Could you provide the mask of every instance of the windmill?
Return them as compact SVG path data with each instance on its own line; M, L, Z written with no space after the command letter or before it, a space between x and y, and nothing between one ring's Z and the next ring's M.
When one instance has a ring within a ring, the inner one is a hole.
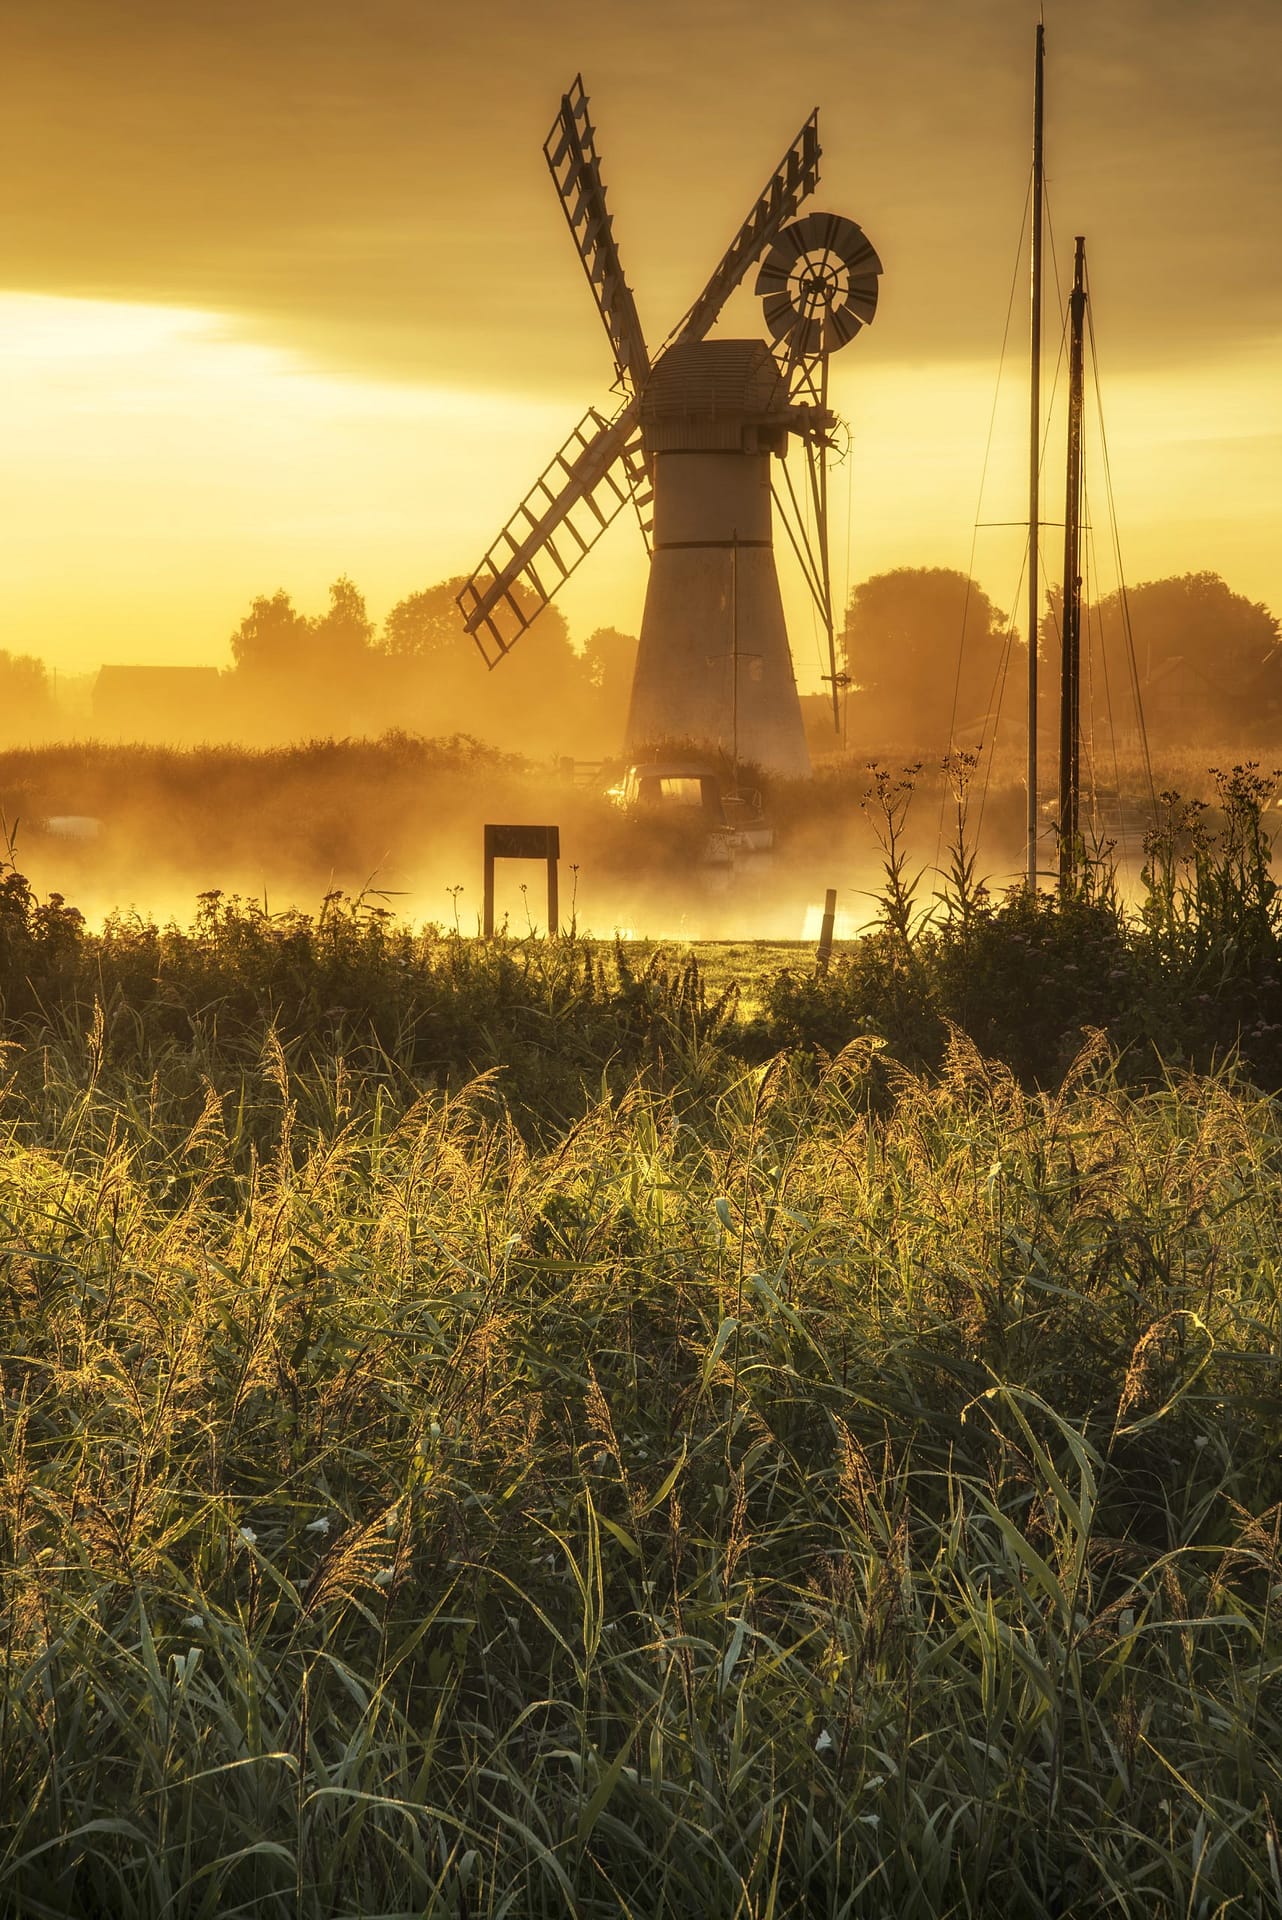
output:
M828 407L828 361L875 313L881 262L858 225L842 216L816 212L795 218L819 181L818 110L802 124L695 303L652 358L620 263L581 76L566 95L543 150L612 350L619 400L612 414L590 408L508 521L457 598L466 626L491 668L500 662L630 499L651 561L625 740L630 755L659 740L697 740L788 775L809 772L808 758L774 558L772 506L777 506L827 633L835 720L838 709L832 594L827 552L828 461L836 421ZM707 338L725 303L754 266L770 340ZM808 471L801 498L784 461L791 438L801 442Z

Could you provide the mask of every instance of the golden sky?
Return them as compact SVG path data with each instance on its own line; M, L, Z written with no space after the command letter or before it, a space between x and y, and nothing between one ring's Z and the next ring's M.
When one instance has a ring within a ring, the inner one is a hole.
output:
M622 256L652 346L689 304L803 116L818 103L825 161L817 203L863 224L886 263L877 323L834 362L834 399L855 434L851 462L833 483L836 585L895 564L967 565L1027 181L1032 0L798 0L788 7L671 0L485 0L446 7L437 0L84 0L38 7L3 0L5 58L0 69L0 491L6 574L0 644L74 671L107 660L218 661L251 595L285 585L310 609L340 571L361 584L377 617L408 591L470 568L572 423L609 394L609 354L539 150L564 87L583 70ZM1282 612L1282 119L1273 96L1282 61L1280 0L1047 0L1049 212L1061 276L1086 233L1104 405L1128 578L1208 568ZM577 637L606 622L636 629L645 575L634 528L622 520L568 588L564 604ZM1022 512L1023 288L1020 284L981 518L1012 521ZM1000 606L1018 601L1019 535L985 528L975 537L974 572ZM799 677L812 680L818 656L803 599L789 587ZM726 330L759 331L756 303L744 293L726 315ZM1046 382L1055 369L1059 298L1050 295ZM1091 510L1104 530L1098 461ZM1053 429L1047 497L1058 499Z

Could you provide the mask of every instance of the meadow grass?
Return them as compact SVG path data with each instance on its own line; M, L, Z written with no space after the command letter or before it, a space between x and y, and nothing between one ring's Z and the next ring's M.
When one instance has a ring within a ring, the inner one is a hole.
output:
M268 1046L235 1100L211 1094L189 1127L156 1089L47 1071L38 1096L11 1087L0 1171L6 1324L0 1514L5 1530L0 1903L20 1915L689 1915L1267 1912L1282 1896L1276 1826L1282 1722L1278 1115L1229 1073L1128 1093L1097 1043L1056 1094L1028 1095L957 1035L937 1078L894 1069L894 1102L869 1099L877 1043L857 1041L817 1075L788 1059L599 1096L552 1144L532 1148L487 1080L409 1100L333 1065L322 1084Z
M1065 898L989 900L955 860L939 913L924 920L890 817L881 925L820 975L799 960L760 987L751 1017L689 957L568 940L472 942L331 897L317 915L273 914L210 894L191 929L119 919L91 937L71 909L0 870L0 1210L3 1685L0 1689L0 1913L188 1920L188 1916L684 1916L1251 1915L1282 1906L1282 1325L1282 1126L1274 1097L1280 928L1257 787L1247 775L1216 827L1172 805L1141 918L1126 917L1098 873Z

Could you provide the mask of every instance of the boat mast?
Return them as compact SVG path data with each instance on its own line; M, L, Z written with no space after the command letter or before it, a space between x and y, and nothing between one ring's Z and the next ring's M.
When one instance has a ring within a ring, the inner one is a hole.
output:
M1031 300L1028 599L1027 842L1027 882L1030 892L1037 888L1038 764L1038 628L1040 616L1040 596L1038 543L1040 527L1039 480L1041 412L1040 400L1043 201L1044 25L1039 22L1036 31L1032 200L1031 215Z
M1070 888L1076 875L1079 854L1080 744L1081 523L1085 286L1085 239L1078 235L1075 244L1074 277L1069 310L1069 368L1063 605L1061 655L1059 843L1059 878L1061 888Z
M732 678L732 761L733 791L738 794L738 726L739 678L738 583L739 540L736 526L733 531L731 565L731 628L732 650L731 656Z

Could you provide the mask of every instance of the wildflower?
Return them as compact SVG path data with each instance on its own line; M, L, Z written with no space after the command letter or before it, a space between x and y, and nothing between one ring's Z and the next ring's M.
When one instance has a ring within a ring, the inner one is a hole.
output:
M239 1539L247 1546L252 1547L257 1544L258 1536L251 1527L245 1526L239 1529Z
M1208 1446L1209 1442L1208 1436L1204 1435L1199 1435L1195 1437L1193 1444L1199 1450L1204 1449Z
M183 1618L181 1625L185 1628L195 1631L203 1630L205 1623L202 1614L193 1612Z
M824 1753L830 1750L834 1744L832 1736L828 1729L823 1729L819 1734L814 1743L816 1753Z
M374 1578L374 1583L377 1587L384 1588L390 1586L393 1578L393 1568L384 1568L377 1573Z
M304 1532L322 1537L326 1536L331 1528L331 1522L327 1514L322 1514L305 1526Z

